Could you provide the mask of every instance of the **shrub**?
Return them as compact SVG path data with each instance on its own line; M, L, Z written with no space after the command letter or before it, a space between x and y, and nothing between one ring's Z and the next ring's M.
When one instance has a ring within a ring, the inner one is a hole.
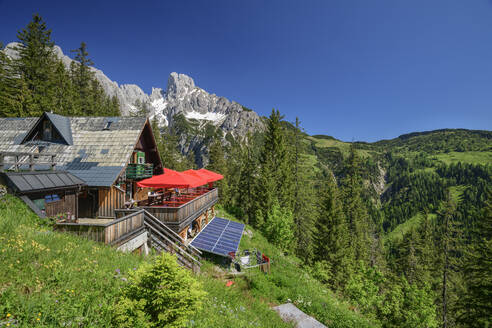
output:
M268 240L269 240L274 244L284 250L289 250L292 248L295 238L292 227L294 226L293 214L290 210L286 208L282 208L276 202L268 213L263 224L263 230Z
M112 322L113 326L123 328L147 328L151 327L148 315L144 311L145 306L146 302L144 299L138 300L140 301L130 299L123 296L113 308L113 318Z
M156 260L153 264L145 263L138 268L130 277L128 286L123 290L124 297L117 303L116 307L120 309L122 319L126 315L130 315L134 316L137 323L142 317L137 309L133 312L127 309L128 302L125 298L130 300L142 307L142 311L149 317L152 327L182 327L186 324L189 317L195 313L200 307L205 294L200 283L194 278L190 272L179 266L174 255L163 252Z

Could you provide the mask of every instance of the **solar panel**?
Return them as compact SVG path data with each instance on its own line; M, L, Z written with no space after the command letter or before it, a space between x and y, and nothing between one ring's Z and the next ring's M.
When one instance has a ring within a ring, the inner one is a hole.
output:
M244 224L231 221L226 219L215 217L204 228L192 241L191 244L198 249L215 254L227 257L230 252L237 252L244 228Z

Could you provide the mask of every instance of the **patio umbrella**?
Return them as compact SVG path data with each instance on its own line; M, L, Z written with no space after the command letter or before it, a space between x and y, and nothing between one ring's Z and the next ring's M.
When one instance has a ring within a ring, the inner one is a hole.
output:
M186 174L203 179L204 179L209 183L215 181L209 175L204 172L197 170L190 169L185 171L184 171L181 173Z
M150 178L137 182L137 186L142 187L165 188L192 188L197 187L203 185L207 183L206 179L196 177L165 168L164 169L164 174L154 176Z
M223 175L217 173L203 168L202 168L198 170L197 171L204 175L206 175L209 177L209 181L207 182L212 182L220 180L224 178Z

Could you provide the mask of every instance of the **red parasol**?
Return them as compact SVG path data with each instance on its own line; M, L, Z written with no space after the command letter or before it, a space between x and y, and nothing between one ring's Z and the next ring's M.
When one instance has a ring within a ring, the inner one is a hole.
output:
M209 179L208 182L212 182L220 180L224 178L223 175L216 173L212 171L207 170L207 169L202 168L196 171L200 173L200 174L208 176Z
M165 188L192 188L200 186L205 184L208 182L206 179L193 176L165 168L164 169L164 174L154 176L150 178L137 182L137 186L142 187Z
M188 175L202 179L204 179L209 183L215 181L207 174L203 172L196 170L191 169L181 172L184 174L188 174Z

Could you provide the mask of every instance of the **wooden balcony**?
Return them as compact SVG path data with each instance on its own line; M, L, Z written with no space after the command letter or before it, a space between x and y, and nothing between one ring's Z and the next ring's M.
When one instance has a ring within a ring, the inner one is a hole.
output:
M79 222L75 223L64 222L56 224L56 230L71 233L88 238L88 239L104 243L109 245L113 245L117 244L121 241L127 239L130 235L134 235L144 231L144 215L143 211L139 211L130 214L118 219L113 220L93 219L79 220Z
M167 206L163 205L151 206L145 206L139 205L140 208L143 208L150 213L160 221L170 227L175 231L180 231L188 225L205 211L212 207L218 200L218 189L214 188L203 194L179 206Z
M132 179L136 180L141 179L148 178L153 176L153 164L145 163L147 164L139 164L131 163L127 165L126 172L126 178L128 179Z

